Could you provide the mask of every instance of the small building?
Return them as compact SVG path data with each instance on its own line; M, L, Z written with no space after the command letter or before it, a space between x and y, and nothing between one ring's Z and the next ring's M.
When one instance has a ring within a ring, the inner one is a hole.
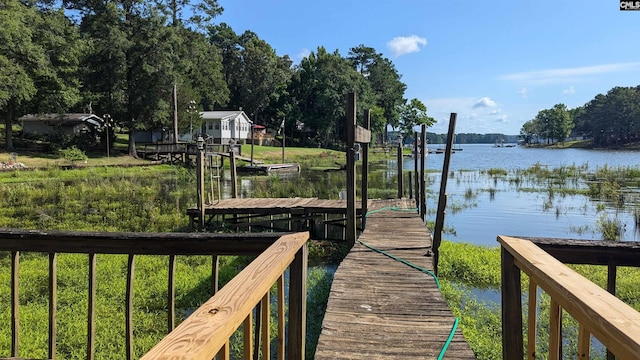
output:
M203 122L200 130L200 134L212 139L214 144L227 144L231 142L240 143L244 143L251 138L251 127L253 123L245 113L240 109L235 111L205 111L200 113Z
M91 132L95 134L100 131L104 124L104 120L95 114L77 113L69 114L30 114L20 117L18 120L22 122L23 130L23 134L30 135L44 135L53 133L60 130L62 133L76 136L85 133Z

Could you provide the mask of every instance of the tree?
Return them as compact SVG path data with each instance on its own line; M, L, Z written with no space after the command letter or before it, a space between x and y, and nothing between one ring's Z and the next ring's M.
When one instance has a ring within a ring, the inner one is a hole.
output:
M279 96L287 86L291 76L291 62L288 58L279 58L269 44L262 40L254 33L247 31L240 38L240 58L238 62L238 72L232 79L235 94L232 98L236 107L242 107L250 116L254 117L261 113L270 103L277 101Z
M85 46L85 42L81 40L78 28L67 18L62 9L50 9L44 8L39 11L38 22L33 25L35 41L46 51L45 62L35 73L33 78L37 91L33 98L27 105L28 113L64 113L77 106L80 101L80 91L81 85L79 75L79 65Z
M534 121L536 122L537 128L540 132L542 136L548 140L554 140L557 142L562 142L570 134L573 127L573 121L565 104L557 104L552 108L539 111Z
M352 66L364 76L369 82L376 99L375 102L378 107L382 109L386 124L395 127L399 127L399 112L400 108L404 103L404 93L406 89L406 85L400 81L401 77L396 70L394 65L389 59L385 58L373 48L362 44L358 46L350 49L348 58L351 62ZM387 138L387 125L381 129L382 139L383 143Z
M424 124L428 127L432 126L437 121L427 115L427 107L419 100L415 98L401 106L399 121L399 129L404 139L411 136L415 133L414 127Z
M365 46L364 44L360 44L357 47L351 48L347 57L351 62L352 65L358 72L366 77L370 75L370 67L377 59L381 58L381 54L377 53L374 48Z
M91 51L85 59L88 71L84 76L91 99L96 101L96 107L102 113L110 113L112 118L129 130L129 154L136 157L134 132L139 129L157 129L166 124L169 117L175 66L171 37L172 33L166 26L166 20L155 8L141 0L123 0L118 2L93 0L82 0L69 4L84 14L80 28L92 41Z
M38 69L47 68L45 52L44 48L36 42L32 24L37 24L39 15L35 7L25 5L17 0L6 0L0 8L0 63L0 112L5 116L5 142L7 150L13 150L12 127L16 109L33 98L37 91L35 80Z
M291 94L298 100L292 112L314 133L313 139L309 139L315 144L320 144L325 147L338 147L344 144L344 129L346 98L346 94L354 90L358 97L358 110L361 115L363 110L375 106L373 93L367 80L353 68L349 60L342 57L337 50L330 54L324 47L320 47L302 60L300 64L294 68L294 75L291 86Z

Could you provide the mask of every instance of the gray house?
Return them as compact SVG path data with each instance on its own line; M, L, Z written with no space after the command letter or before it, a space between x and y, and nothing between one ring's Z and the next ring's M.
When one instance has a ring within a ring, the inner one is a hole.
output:
M89 114L75 113L73 114L29 114L21 117L17 120L22 121L23 131L24 134L33 135L43 135L53 133L57 131L61 131L66 134L73 135L78 135L89 132L97 133L104 125L104 120L94 114Z

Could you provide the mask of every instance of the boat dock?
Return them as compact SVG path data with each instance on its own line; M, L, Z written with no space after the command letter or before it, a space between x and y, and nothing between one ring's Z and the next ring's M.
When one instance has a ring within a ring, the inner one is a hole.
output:
M366 229L360 236L356 244L336 270L314 359L437 359L476 359L461 332L456 326L457 322L443 296L434 277L431 250L432 237L416 211L401 209L415 206L413 202L391 208L385 208L371 213L366 222ZM419 270L407 264L408 263L424 270Z

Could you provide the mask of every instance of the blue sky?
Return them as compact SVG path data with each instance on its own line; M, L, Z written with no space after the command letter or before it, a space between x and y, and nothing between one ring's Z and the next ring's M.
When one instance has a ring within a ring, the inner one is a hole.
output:
M481 1L386 0L327 0L305 1L281 0L218 0L226 10L216 21L226 23L239 34L249 29L269 43L279 55L288 55L296 62L322 45L329 51L338 50L345 58L351 48L361 44L372 47L393 61L407 88L405 97L420 99L428 107L428 114L439 122L428 130L439 133L446 132L450 112L458 113L457 132L518 134L523 123L535 117L538 111L562 102L570 108L582 105L615 86L640 86L640 11L619 11L619 1L608 0L554 1L543 0Z

